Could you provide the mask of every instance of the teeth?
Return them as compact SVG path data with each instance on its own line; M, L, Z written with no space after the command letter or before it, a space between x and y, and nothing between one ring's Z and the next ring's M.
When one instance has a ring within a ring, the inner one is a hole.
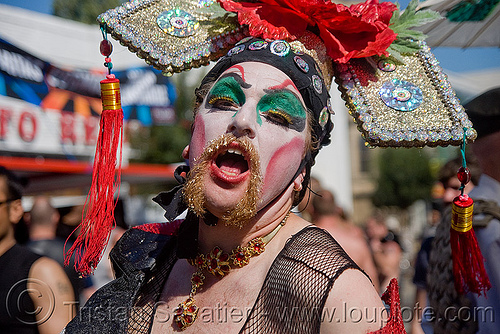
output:
M243 154L241 150L237 149L228 149L227 152L230 153L240 155L244 156L243 155Z

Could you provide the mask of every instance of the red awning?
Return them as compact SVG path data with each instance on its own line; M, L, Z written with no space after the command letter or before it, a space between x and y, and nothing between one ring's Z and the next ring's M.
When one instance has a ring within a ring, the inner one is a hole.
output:
M85 189L91 186L92 166L89 162L39 158L15 157L8 157L0 156L0 164L18 175L29 178L29 183L26 189L27 195L74 188L81 188ZM166 183L173 180L173 175L176 165L129 164L129 165L122 167L122 181L133 184L144 183Z

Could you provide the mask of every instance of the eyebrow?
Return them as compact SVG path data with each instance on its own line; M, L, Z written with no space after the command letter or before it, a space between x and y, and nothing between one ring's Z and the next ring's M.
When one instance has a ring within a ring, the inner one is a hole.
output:
M243 88L247 89L251 87L252 87L252 85L248 83L245 82L241 76L236 73L227 73L222 75L221 75L218 81L219 81L227 77L231 77L235 79L238 84Z
M288 93L293 95L298 101L302 107L302 108L306 109L305 108L302 104L301 98L297 95L294 91L284 87L276 86L276 88L272 87L264 90L265 93L270 95L284 93Z

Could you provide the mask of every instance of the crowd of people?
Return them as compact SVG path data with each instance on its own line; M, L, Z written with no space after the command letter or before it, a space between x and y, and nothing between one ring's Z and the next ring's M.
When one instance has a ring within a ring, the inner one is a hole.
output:
M0 299L4 302L0 303L0 324L3 333L56 333L62 330L75 314L74 310L76 302L75 291L67 275L61 265L55 260L47 256L42 256L18 244L14 235L14 226L20 222L25 212L21 202L23 194L23 182L15 174L0 166L0 211Z
M117 219L118 223L110 240L107 252L92 276L83 276L75 270L74 258L70 259L69 265L64 264L64 253L71 245L82 216L83 205L59 208L54 207L50 196L42 195L31 197L28 208L22 206L23 192L26 181L0 165L0 198L5 198L0 205L5 207L2 215L0 237L0 257L1 279L0 297L5 301L0 308L0 323L3 333L59 333L70 320L77 314L79 309L98 288L113 280L111 265L106 255L125 229L124 222Z

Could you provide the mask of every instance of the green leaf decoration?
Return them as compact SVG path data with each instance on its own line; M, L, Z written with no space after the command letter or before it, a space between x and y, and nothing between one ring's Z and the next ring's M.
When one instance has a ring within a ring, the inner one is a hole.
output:
M387 50L390 54L390 56L388 57L380 57L382 58L386 58L392 61L394 64L399 65L405 65L403 57L400 52L390 46Z
M398 43L395 43L391 44L391 49L395 50L404 55L413 54L419 51L420 50L420 46L417 41L401 39Z
M398 33L398 37L401 39L407 39L420 40L424 40L426 37L426 35L420 31L415 31L411 30L413 31L408 31L400 32Z
M408 5L406 9L401 13L399 8L399 3L396 3L398 9L394 11L391 21L390 27L398 36L388 49L388 52L392 55L394 53L394 58L402 61L401 54L413 54L419 51L420 48L418 42L425 39L427 36L419 31L410 29L416 27L444 18L439 13L428 9L417 11L419 0L412 0Z
M214 2L214 3L209 6L210 7L205 7L205 6L197 9L196 12L198 14L206 17L207 20L214 19L221 19L225 20L227 16L232 17L236 17L237 15L236 13L228 12L222 8L218 2Z
M214 34L218 33L222 33L227 27L227 25L232 25L236 27L239 25L238 19L236 13L228 12L222 8L218 2L215 2L208 7L202 7L197 9L196 13L200 21L200 24L209 26L208 30ZM200 19L203 17L205 19Z

